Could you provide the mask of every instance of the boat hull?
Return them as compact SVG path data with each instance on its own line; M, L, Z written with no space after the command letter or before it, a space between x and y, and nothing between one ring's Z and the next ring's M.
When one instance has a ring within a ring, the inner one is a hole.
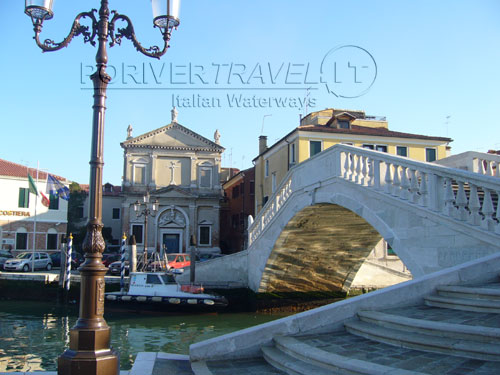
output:
M227 300L223 297L219 296L204 296L199 298L191 296L174 296L165 296L163 297L157 296L132 295L115 293L106 293L105 301L107 306L113 306L121 308L137 310L173 311L205 311L210 312L223 310L228 304Z

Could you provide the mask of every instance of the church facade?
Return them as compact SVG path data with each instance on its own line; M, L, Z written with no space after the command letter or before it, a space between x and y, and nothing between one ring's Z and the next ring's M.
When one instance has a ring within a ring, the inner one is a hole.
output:
M176 122L176 112L173 111L172 122L160 128L132 138L132 130L129 125L127 140L121 143L124 153L122 217L122 228L124 233L135 234L138 252L143 251L145 246L150 254L156 251L160 253L190 252L190 240L193 239L198 253L219 252L219 215L222 190L220 182L221 158L224 149L219 143L219 135L216 131L213 142ZM145 206L143 197L148 194L150 212L146 223L144 212ZM134 210L134 204L138 201L142 203L139 211ZM154 211L152 202L158 202ZM141 217L136 214L144 213Z

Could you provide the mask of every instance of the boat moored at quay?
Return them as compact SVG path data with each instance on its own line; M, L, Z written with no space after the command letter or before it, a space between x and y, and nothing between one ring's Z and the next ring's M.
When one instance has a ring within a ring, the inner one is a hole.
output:
M225 308L228 304L226 297L205 293L203 287L198 285L180 285L175 279L174 274L167 272L131 272L128 290L105 293L106 303L124 308L163 310L170 311L216 311Z

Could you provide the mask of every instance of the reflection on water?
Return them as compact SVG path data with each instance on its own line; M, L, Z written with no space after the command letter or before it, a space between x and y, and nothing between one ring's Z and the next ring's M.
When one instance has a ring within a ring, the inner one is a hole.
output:
M171 315L156 313L127 313L106 310L105 319L112 330L111 335L112 346L119 351L121 370L129 370L137 353L144 351L188 354L188 349L190 344L278 318L285 315L269 315L246 313L231 314ZM55 371L57 367L57 357L69 346L69 329L74 326L78 313L77 307L73 306L69 308L58 306L54 303L9 301L0 301L0 371Z

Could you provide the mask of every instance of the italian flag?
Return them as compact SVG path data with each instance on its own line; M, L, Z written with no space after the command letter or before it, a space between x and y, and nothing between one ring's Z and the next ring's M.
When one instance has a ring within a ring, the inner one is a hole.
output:
M41 202L44 206L49 207L50 203L50 201L44 193L38 190L34 181L30 174L28 172L29 190L30 192L36 195L41 194L42 198Z
M48 197L42 192L40 190L40 193L42 197L41 203L46 207L49 207L50 205L50 201Z

